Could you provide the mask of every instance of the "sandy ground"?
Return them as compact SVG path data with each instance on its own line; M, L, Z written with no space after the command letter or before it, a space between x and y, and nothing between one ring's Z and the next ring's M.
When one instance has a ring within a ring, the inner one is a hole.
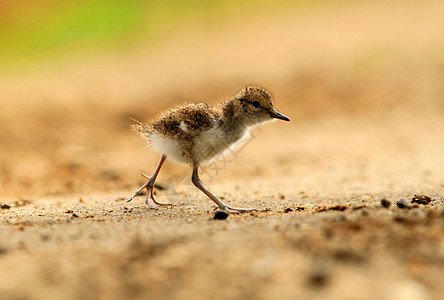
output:
M145 55L139 53L124 58L96 61L93 69L89 61L25 75L3 76L0 81L1 110L0 155L0 283L0 299L411 299L442 299L444 295L444 145L443 66L439 50L442 18L433 18L442 7L441 1L430 1L424 6L394 4L378 7L363 5L330 12L305 13L303 18L293 18L290 12L264 20L254 20L242 27L224 27L216 39L214 32L202 33L189 42L185 36ZM211 190L233 206L254 207L270 211L228 216L225 220L213 220L215 206L190 184L190 169L167 162L161 172L156 193L159 200L173 202L174 206L150 210L144 206L142 195L129 203L124 202L144 180L138 173L151 173L160 155L146 149L140 139L129 130L130 118L149 119L168 106L183 100L197 99L215 103L252 80L262 83L274 92L279 110L293 119L290 123L276 122L255 130L252 138L238 151L220 159L205 169L203 179ZM266 38L277 43L290 31L295 36L274 48L269 45L251 53L246 50L252 45L257 46ZM240 57L217 56L239 41ZM414 195L428 195L432 201L427 204L410 203ZM299 52L302 61L294 57L299 42L307 47ZM401 208L395 204L403 198L411 207ZM334 30L339 43L333 43L329 29ZM205 42L201 57L194 52ZM267 60L263 65L256 63L266 54ZM384 198L391 204L387 208L380 203ZM373 27L375 15L380 22Z
M257 134L236 157L230 156L207 169L205 180L214 192L233 205L270 209L269 212L228 216L227 220L213 220L214 205L191 187L185 171L161 173L159 182L165 189L156 193L160 201L172 201L176 206L150 210L143 205L143 197L138 197L127 205L124 201L136 188L108 192L50 196L28 200L7 201L11 208L3 208L0 236L2 299L120 299L124 298L235 299L293 299L304 297L344 299L439 299L444 293L441 282L444 265L444 174L444 142L432 128L444 128L444 121L403 119L394 121L352 122L335 122L285 129L286 124L277 122ZM426 194L434 200L430 203L402 210L394 203L405 198L409 203L414 194ZM389 208L383 208L380 202L384 198L392 203ZM148 164L142 171L149 172L153 165ZM135 175L131 178L138 183L143 182Z

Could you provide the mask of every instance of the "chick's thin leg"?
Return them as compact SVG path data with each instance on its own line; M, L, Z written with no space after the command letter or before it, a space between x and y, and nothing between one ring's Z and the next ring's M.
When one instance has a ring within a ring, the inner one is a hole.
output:
M152 176L150 177L142 173L141 175L146 178L149 179L126 201L129 202L136 196L145 188L147 189L145 202L148 207L154 209L158 208L157 207L150 204L149 202L149 198L153 199L154 203L160 205L171 205L170 203L166 204L160 203L155 200L153 192L154 184L155 181L162 166L166 159L167 158L165 154L163 154Z
M257 209L237 208L231 207L222 202L219 198L209 191L203 184L198 174L198 166L193 169L192 177L192 181L194 185L212 200L218 205L221 209L231 213L241 213L253 211L258 211Z

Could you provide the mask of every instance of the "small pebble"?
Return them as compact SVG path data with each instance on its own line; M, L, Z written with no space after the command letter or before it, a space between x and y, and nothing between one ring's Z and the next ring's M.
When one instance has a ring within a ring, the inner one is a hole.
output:
M391 202L388 200L384 198L381 200L381 205L386 208L389 208L391 206Z
M313 287L322 287L327 285L329 281L330 277L328 272L325 269L319 268L312 270L308 277L308 284Z
M214 217L215 220L222 220L227 219L229 215L226 212L219 210L215 212Z
M10 205L3 203L1 205L0 203L1 207L0 205L1 209L9 209L12 207Z
M125 207L123 209L123 213L129 213L133 211L133 208L129 208Z
M412 207L410 203L408 203L405 199L401 199L397 201L396 204L399 208L406 209L410 209Z
M74 214L73 212L72 217L77 218L80 216L75 213Z
M430 203L432 201L431 197L430 197L426 195L414 195L414 196L411 201L411 203L414 203L426 205Z

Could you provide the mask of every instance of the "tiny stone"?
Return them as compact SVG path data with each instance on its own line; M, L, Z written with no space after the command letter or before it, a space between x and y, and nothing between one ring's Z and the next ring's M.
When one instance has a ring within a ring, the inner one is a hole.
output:
M381 200L381 205L386 208L390 207L391 206L391 202L388 200L384 198Z
M329 281L329 274L326 270L322 269L315 269L309 274L308 279L308 284L313 287L322 287L326 285Z
M129 213L133 211L133 208L124 207L123 212L124 213Z
M215 220L222 220L227 219L229 215L226 212L219 210L215 212L214 217Z
M2 204L1 204L0 208L3 209L9 209L12 207L9 205L4 203Z
M404 199L401 199L397 201L396 204L399 208L403 208L404 210L404 208L408 209L411 208L411 204L409 203Z
M77 218L80 216L75 213L74 214L73 212L72 217Z
M432 201L431 197L430 197L426 195L414 195L414 196L411 201L411 203L414 203L426 205L430 203Z

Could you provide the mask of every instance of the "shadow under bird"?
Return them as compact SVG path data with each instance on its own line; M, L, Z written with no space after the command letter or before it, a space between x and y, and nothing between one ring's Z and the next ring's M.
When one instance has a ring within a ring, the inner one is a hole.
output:
M126 202L130 201L145 188L147 189L145 203L150 208L158 208L148 202L150 198L156 205L173 205L169 203L161 203L156 200L153 193L154 183L164 162L168 158L178 163L188 165L193 168L192 179L193 184L218 205L220 209L232 213L239 213L258 210L254 209L230 207L207 189L199 178L198 169L228 151L234 148L250 134L250 129L263 123L277 119L290 121L290 119L277 111L274 106L273 97L269 92L262 88L254 86L246 86L237 93L232 99L214 107L204 103L195 103L178 106L161 115L158 119L150 123L141 123L131 126L133 130L139 133L151 147L162 154L160 161L151 177L141 174L148 179Z

